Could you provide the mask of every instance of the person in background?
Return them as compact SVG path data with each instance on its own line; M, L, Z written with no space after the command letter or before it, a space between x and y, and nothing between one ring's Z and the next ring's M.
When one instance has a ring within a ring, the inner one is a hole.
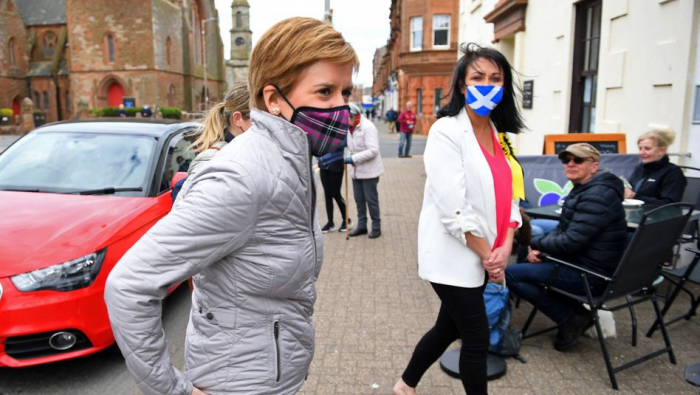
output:
M398 114L394 109L392 106L386 113L386 120L389 126L388 128L390 134L396 132L397 132L396 126L397 124L396 122L398 118Z
M144 118L151 118L153 115L152 111L149 106L147 104L143 106L141 112L141 117Z
M378 133L377 129L369 119L362 117L360 108L350 103L350 110L352 125L348 136L347 145L351 155L345 158L345 163L350 164L348 168L353 184L354 196L358 213L358 223L356 229L348 235L354 237L368 233L367 209L369 209L372 225L368 237L372 239L381 236L381 223L379 201L377 188L380 176L384 170L379 148Z
M398 156L400 158L410 158L410 151L414 129L416 121L416 116L413 110L413 102L409 101L406 104L406 110L400 113L397 121L399 125L400 138Z
M117 114L118 117L127 117L127 112L126 112L124 104L119 104Z
M519 133L524 127L517 105L511 67L506 58L497 50L470 44L461 48L462 56L457 63L449 103L438 112L438 119L430 129L424 155L426 182L418 229L418 260L420 277L428 281L440 299L441 305L435 325L419 341L401 378L393 388L394 395L416 395L415 388L427 370L456 339L462 340L459 364L462 383L467 395L487 394L487 356L489 344L489 330L483 294L487 281L502 283L515 232L521 222L519 199L524 196L522 170L506 147L505 132Z
M350 125L348 101L353 89L352 76L360 65L353 47L330 25L316 19L297 17L276 23L261 36L251 54L247 81L251 98L251 128L220 150L215 157L199 167L173 210L145 233L120 261L108 276L104 294L111 325L131 376L144 394L219 395L236 393L277 395L298 393L308 374L315 348L315 334L312 319L316 297L316 284L323 262L323 240L316 212L312 156L322 156L337 149L344 142ZM184 372L173 366L162 326L162 301L172 287L192 276L194 284L186 337Z
M200 166L210 160L224 147L236 137L248 130L251 126L249 102L250 98L247 88L247 82L236 82L225 97L223 102L217 104L210 110L197 131L197 139L192 143L191 148L199 154L184 168L177 171L186 171L188 175L174 185L172 193L173 204L177 203L180 190L184 187L189 177L193 175Z
M334 222L334 213L333 200L338 206L342 220L341 225L338 229L339 232L346 232L347 228L352 226L352 219L346 220L346 202L341 193L345 167L343 163L343 159L346 142L344 142L338 149L317 159L320 172L320 178L324 191L325 204L328 221L321 229L324 234L336 230L336 226Z
M533 304L539 302L539 309L559 326L554 345L555 350L565 351L576 345L580 336L592 323L589 313L581 304L551 292L542 299L543 287L556 267L553 262L543 261L539 254L543 252L606 276L612 276L625 250L627 242L627 226L625 210L622 205L623 197L623 183L619 178L608 172L599 171L600 152L588 143L577 143L569 146L559 154L566 177L575 185L563 203L561 216L556 230L543 236L531 238L527 263L511 264L506 270L506 282L513 293ZM586 293L585 284L579 272L565 267L561 267L552 285L567 292L581 295ZM606 283L596 277L588 276L590 291L595 296L603 292Z
M652 205L663 205L681 201L687 182L682 170L676 165L670 162L667 153L668 148L673 142L675 138L675 133L669 130L653 130L641 135L638 140L639 155L642 161L634 170L629 181L632 188L625 188L624 195L626 199L637 199Z

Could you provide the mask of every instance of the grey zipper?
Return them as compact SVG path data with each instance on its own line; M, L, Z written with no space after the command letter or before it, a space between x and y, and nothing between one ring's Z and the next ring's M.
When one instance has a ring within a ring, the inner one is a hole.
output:
M279 337L279 320L275 320L273 324L274 341L275 349L276 376L275 382L279 382L281 373L280 364L280 360Z
M311 189L309 196L309 200L308 204L309 210L309 230L312 238L314 259L313 260L314 269L312 276L315 276L316 271L317 267L317 246L315 238L314 223L314 212L315 208L313 204L313 196L311 195L316 193L314 185L314 178L312 168L312 162L310 156L310 145L309 141L310 137L306 134L306 142L305 159L308 164L309 185Z

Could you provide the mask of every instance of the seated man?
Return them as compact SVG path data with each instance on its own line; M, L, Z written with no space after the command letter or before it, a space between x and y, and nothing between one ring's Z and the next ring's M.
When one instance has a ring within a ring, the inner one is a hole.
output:
M506 281L512 292L533 304L539 301L543 288L554 268L554 263L540 261L539 254L543 252L607 276L612 275L625 250L627 238L626 217L622 204L624 192L622 181L611 173L598 171L600 154L592 145L579 143L570 146L559 154L567 178L573 182L574 186L563 206L560 220L556 230L543 236L533 237L528 257L529 262L510 266L506 269ZM539 309L560 326L554 346L559 351L564 351L574 346L580 336L592 323L589 314L582 305L570 299L550 292L540 302ZM584 283L578 272L561 266L553 285L558 288L575 294L585 294ZM589 284L594 295L600 294L606 285L602 280L589 276Z

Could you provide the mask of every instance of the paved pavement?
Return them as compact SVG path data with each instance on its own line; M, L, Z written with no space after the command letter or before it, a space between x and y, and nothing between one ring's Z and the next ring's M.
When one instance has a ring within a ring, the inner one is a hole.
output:
M379 196L382 213L383 235L373 241L363 236L347 240L344 234L335 232L324 235L326 256L318 284L318 300L314 317L317 349L309 377L300 393L306 395L355 394L390 394L392 386L404 369L418 340L433 324L439 308L439 301L427 282L418 279L416 259L416 232L425 178L421 155L410 158L385 158L386 173L380 178ZM669 330L678 363L672 366L664 355L618 374L620 391L611 390L597 340L584 337L578 346L566 353L559 353L552 348L553 334L547 334L525 341L520 353L529 361L525 364L508 359L508 372L503 378L490 382L491 394L698 394L698 388L688 385L682 377L685 367L700 360L700 320L696 318L674 324ZM18 371L0 368L0 394L138 394L119 357L104 353L81 360ZM657 334L649 340L642 333L652 323L650 306L639 305L637 311L641 332L637 349L630 347L630 317L624 310L616 313L618 338L609 341L613 364L620 364L662 345L661 335ZM182 366L182 345L189 304L186 290L181 290L165 302L166 332L175 364ZM425 375L418 388L420 395L464 394L461 382L448 376L435 364ZM524 322L530 306L524 301L515 313L514 323L520 327ZM319 212L322 223L326 220L323 195L319 193ZM533 330L550 325L546 318L538 315ZM391 142L395 137L380 128L380 140ZM687 299L679 299L676 310L690 306ZM353 198L349 201L351 218L357 218ZM336 224L340 216L336 209Z

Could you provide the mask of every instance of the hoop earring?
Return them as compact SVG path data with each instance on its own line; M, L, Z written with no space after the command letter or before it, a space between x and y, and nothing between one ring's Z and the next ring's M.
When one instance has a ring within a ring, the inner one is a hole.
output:
M281 113L280 112L279 108L276 108L276 107L272 109L272 113L277 116Z

